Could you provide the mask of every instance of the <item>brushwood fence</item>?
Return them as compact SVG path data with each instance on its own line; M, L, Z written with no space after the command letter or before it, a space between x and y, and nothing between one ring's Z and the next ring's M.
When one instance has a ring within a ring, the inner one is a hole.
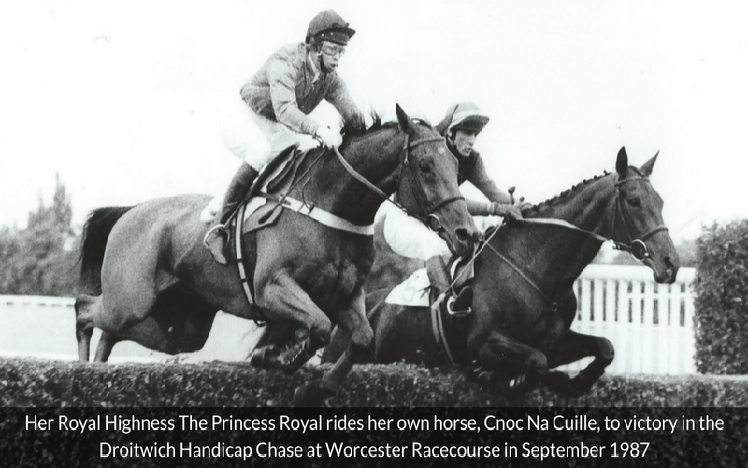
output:
M577 317L572 326L575 331L608 338L615 346L616 358L607 371L614 373L688 374L696 372L694 360L695 348L693 325L694 302L693 285L696 271L692 268L682 268L675 283L670 285L654 284L651 270L645 267L632 266L589 265L575 284L578 301ZM70 360L77 359L73 299L37 296L0 296L0 356L31 356L45 358ZM244 360L257 339L257 328L253 322L219 312L207 343L203 350L181 358L189 361L226 360ZM174 358L149 350L131 342L122 342L115 347L110 361L156 361ZM576 370L587 364L588 359L565 367L570 370ZM101 332L94 334L94 347Z

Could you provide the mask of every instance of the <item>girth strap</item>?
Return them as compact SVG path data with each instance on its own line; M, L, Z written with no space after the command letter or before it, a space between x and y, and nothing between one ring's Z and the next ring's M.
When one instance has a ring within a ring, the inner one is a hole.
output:
M234 234L235 243L236 261L238 273L242 288L250 308L254 305L253 296L245 268L242 247L242 233L244 221L244 216L246 208L246 204L242 203L234 220L235 230L235 236Z

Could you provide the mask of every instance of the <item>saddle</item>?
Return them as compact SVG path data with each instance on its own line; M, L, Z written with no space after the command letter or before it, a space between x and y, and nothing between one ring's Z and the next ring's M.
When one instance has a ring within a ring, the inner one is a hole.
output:
M248 302L258 316L255 320L264 320L261 311L254 306L254 293L252 289L253 271L247 271L245 265L252 265L256 261L257 251L256 239L252 236L248 240L249 244L245 250L242 246L243 234L259 230L274 225L283 211L280 206L283 195L291 189L296 180L299 169L304 161L313 153L317 153L321 150L299 151L297 146L291 146L280 153L277 157L270 161L256 179L240 205L230 227L231 231L230 240L234 245L232 249L237 259L236 265L240 282L246 298Z
M268 164L253 183L244 201L245 206L242 233L251 232L274 225L283 210L278 208L279 194L287 194L296 180L300 167L312 153L319 151L315 149L308 151L300 151L297 146L291 146L282 152Z

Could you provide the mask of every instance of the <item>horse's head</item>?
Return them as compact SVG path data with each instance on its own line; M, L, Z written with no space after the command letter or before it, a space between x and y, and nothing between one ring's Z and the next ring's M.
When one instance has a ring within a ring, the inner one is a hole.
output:
M431 229L437 232L447 243L451 251L457 255L463 255L470 251L481 235L467 211L467 205L458 188L458 163L447 147L444 138L428 125L411 119L398 105L396 109L399 128L407 134L399 184L396 196L399 203L407 210L408 214L422 220Z
M679 258L662 217L663 201L650 182L649 177L652 173L657 154L640 168L629 167L626 151L624 147L619 152L616 164L618 180L615 184L617 192L616 208L612 226L611 237L638 259L653 270L655 281L659 283L674 283L679 266Z

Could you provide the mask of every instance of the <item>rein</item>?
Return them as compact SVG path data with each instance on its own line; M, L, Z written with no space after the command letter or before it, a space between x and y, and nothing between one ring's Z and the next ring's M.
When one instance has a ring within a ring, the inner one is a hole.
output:
M341 164L351 176L381 197L385 201L392 203L407 215L418 219L431 229L435 231L441 231L441 223L438 217L434 212L449 204L460 200L464 200L464 196L455 196L437 202L429 207L428 198L424 190L419 184L415 184L417 190L414 194L420 206L426 214L425 216L410 214L407 209L397 202L393 200L379 188L373 184L354 169L335 146L334 151L338 159ZM443 141L443 137L428 137L416 140L411 143L409 135L407 133L403 149L403 158L397 184L396 192L398 192L401 184L404 169L406 165L415 177L415 170L410 163L410 150L422 144L433 142L439 142Z
M634 238L631 232L630 222L622 206L619 192L611 219L610 233L614 233L614 228L619 212L629 239L629 243L622 242L579 227L565 220L556 218L524 218L521 223L557 226L583 233L602 242L613 241L615 249L628 252L641 261L649 257L646 245L644 241L658 232L668 231L667 227L663 225L656 226L645 233ZM533 280L526 275L522 269L501 253L488 242L499 232L498 227L488 238L481 242L481 245L477 248L468 264L472 264L486 246L499 258L513 269L518 274L550 304L553 303L550 299ZM632 177L615 183L616 188L628 182L639 180L650 182L647 177ZM453 287L457 281L459 274L450 286Z
M595 232L583 229L564 220L555 218L527 218L522 220L523 223L553 225L577 231L592 237L602 242L613 241L615 249L627 252L631 254L636 258L641 261L649 257L644 241L658 232L669 231L665 225L658 225L645 233L637 236L632 235L630 221L625 212L621 204L621 199L618 195L611 220L610 228L611 236L615 229L614 229L619 213L629 239L628 243L608 237L603 236ZM616 188L628 182L639 180L649 182L649 179L645 177L632 177L614 183Z

